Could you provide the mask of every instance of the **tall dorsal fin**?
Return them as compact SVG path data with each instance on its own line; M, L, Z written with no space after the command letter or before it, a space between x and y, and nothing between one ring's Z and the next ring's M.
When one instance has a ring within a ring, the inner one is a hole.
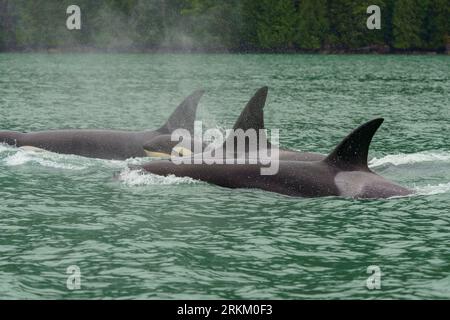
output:
M240 115L233 128L234 130L241 129L245 131L249 129L256 129L254 130L264 129L264 114L263 110L267 97L268 91L268 87L266 86L259 89L249 101Z
M265 86L260 88L249 101L241 113L233 128L234 131L240 129L242 129L244 132L250 129L254 129L257 134L257 148L258 150L263 139L268 140L265 134L259 136L259 130L264 129L264 111L263 111L266 101L269 87ZM234 139L234 143L235 149L237 145L236 142L236 136L233 134L229 135L223 144L223 148L225 148L229 140ZM246 144L246 150L248 150L248 146ZM228 153L230 150L227 150Z
M204 94L204 90L198 90L194 92L183 101L170 116L166 123L161 127L158 131L162 133L171 133L177 129L187 129L192 134L193 134L197 108L199 101Z
M379 127L380 127L384 120L383 118L377 118L362 125L349 134L334 150L324 161L337 167L343 170L354 170L369 171L367 160L369 147L373 137Z

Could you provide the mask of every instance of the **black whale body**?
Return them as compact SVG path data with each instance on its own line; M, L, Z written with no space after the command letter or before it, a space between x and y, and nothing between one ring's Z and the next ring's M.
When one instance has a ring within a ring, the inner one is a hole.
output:
M231 188L256 188L291 196L306 197L339 196L358 198L386 198L410 195L412 191L389 181L373 172L368 167L367 162L369 146L374 135L384 120L379 117L362 125L351 133L327 156L311 153L301 153L295 151L280 149L280 160L276 160L279 170L275 175L262 175L261 170L264 166L259 163L255 164L251 163L250 158L259 158L259 153L255 155L247 153L244 158L245 164L211 164L201 163L177 164L169 160L155 161L139 166L131 167L150 173L164 176L173 175L180 177L189 177L221 186ZM267 88L262 88L252 99L242 113L234 128L246 130L250 128L264 128L262 108L263 109L267 92ZM225 159L230 159L234 160L242 155L237 154L236 150L225 150L225 145L220 147ZM258 137L258 148L266 144L260 142L266 137ZM192 160L199 155L192 155Z
M199 89L184 100L171 115L165 125L158 129L153 131L95 130L84 129L82 130L73 129L69 130L54 130L26 133L11 131L0 131L0 142L19 147L32 147L63 154L72 154L86 157L116 160L122 160L134 157L145 157L146 155L143 146L149 141L161 135L167 135L176 129L183 128L193 132L194 124L198 103L204 92ZM170 149L166 152L170 153Z

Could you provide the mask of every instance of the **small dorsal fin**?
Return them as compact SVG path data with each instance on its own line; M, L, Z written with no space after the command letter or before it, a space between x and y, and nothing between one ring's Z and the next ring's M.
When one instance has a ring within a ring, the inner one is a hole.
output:
M343 170L352 170L369 171L367 160L369 147L373 137L379 127L380 127L384 120L383 118L377 118L362 125L353 131L345 138L342 141L324 161Z
M263 110L266 102L268 91L268 87L266 86L259 89L249 101L241 113L233 128L234 131L240 129L244 131L244 132L250 129L254 129L257 134L257 149L259 149L260 145L263 140L268 140L265 134L259 136L259 130L264 129L264 112ZM236 148L236 136L233 134L226 138L223 144L223 148L225 148L229 140L234 139L234 145ZM246 150L248 150L248 146L246 144ZM268 146L270 144L267 142ZM231 150L227 150L228 152Z
M161 127L158 131L162 133L171 133L177 129L187 129L192 134L193 134L197 108L199 101L204 94L204 90L198 90L194 92L183 101L170 116L166 123Z

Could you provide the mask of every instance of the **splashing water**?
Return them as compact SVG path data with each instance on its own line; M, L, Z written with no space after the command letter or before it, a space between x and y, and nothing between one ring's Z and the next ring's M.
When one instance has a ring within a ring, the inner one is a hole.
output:
M434 195L446 193L450 193L450 182L448 183L443 183L436 185L429 185L417 187L414 189L416 190L418 195Z
M21 150L19 149L16 153L4 159L6 165L11 166L16 166L28 164L32 165L37 164L41 166L46 167L58 169L75 170L83 170L87 168L85 166L69 163L66 158L63 158L58 155L56 156L50 154L46 152L39 152L27 150Z
M128 186L134 186L157 185L166 185L189 184L196 183L197 181L187 177L177 177L173 175L165 176L160 176L146 173L140 170L132 170L128 168L122 170L118 176L118 179L123 183Z
M450 153L442 152L435 152L427 151L423 152L408 154L398 154L388 155L381 158L374 158L369 161L369 166L374 167L379 167L387 165L391 165L398 166L408 164L412 164L426 162L450 162Z

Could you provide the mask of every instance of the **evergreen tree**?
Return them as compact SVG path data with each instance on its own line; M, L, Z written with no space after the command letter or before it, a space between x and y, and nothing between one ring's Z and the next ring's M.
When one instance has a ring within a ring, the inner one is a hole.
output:
M187 29L190 35L199 47L209 49L231 49L240 47L240 40L242 24L241 9L241 0L194 0L189 7L182 11L183 16L188 18L183 22L188 25Z
M256 16L256 24L257 36L259 44L262 49L278 50L279 49L288 49L293 47L295 35L295 28L296 14L294 5L291 0L261 0L258 2L260 10L254 13Z
M328 20L330 24L330 31L328 35L328 42L333 48L343 49L356 48L360 46L361 32L362 28L361 23L361 15L364 13L355 14L359 4L359 0L328 0ZM365 27L365 22L363 26Z
M245 50L254 50L260 48L257 29L258 25L258 16L254 13L260 11L260 5L258 1L250 0L242 0L241 11L241 16L243 21L241 30L240 47Z
M132 37L134 43L136 43L138 47L145 48L149 48L162 45L167 38L168 34L165 8L165 4L164 0L149 0L147 1L140 1L130 10L130 23L134 32Z
M287 50L295 48L314 50L332 48L345 50L381 45L385 45L404 50L426 49L431 50L443 50L450 39L450 0L444 0L328 0L116 0L77 0L76 4L81 8L82 28L75 31L66 29L67 7L74 3L70 0L0 0L0 50L62 48L74 48L78 46L87 46L102 49L143 49L148 48L193 49L270 50ZM368 16L366 9L372 3L381 7L382 30L370 30L365 26Z
M300 4L299 9L297 43L300 48L309 49L320 49L323 45L327 33L328 23L326 13L326 0L303 0Z
M424 46L428 49L441 50L445 47L447 40L450 17L449 18L450 10L450 2L447 0L430 0L428 7L427 14L425 20L425 27L423 31L423 38Z
M393 34L394 38L393 43L393 47L400 49L409 49L420 48L422 44L421 33L423 22L421 18L421 11L423 7L420 2L420 0L398 0L395 5L393 13Z

